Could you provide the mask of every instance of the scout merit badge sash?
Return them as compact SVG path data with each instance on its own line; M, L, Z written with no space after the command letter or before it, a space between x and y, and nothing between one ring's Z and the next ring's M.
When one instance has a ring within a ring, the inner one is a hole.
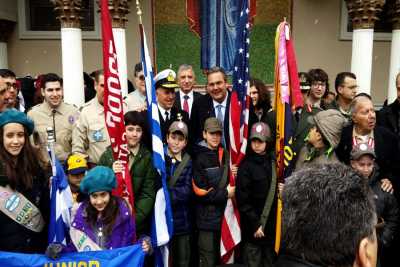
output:
M102 250L99 246L82 231L77 229L72 225L69 232L70 232L71 241L72 241L78 252L89 251L98 251ZM78 209L82 203L77 203L76 205L75 203L71 210L71 218L75 218L76 213Z
M78 252L91 251L98 251L102 250L99 246L82 231L77 229L71 226L70 231L70 236L72 241Z
M20 193L11 189L12 188L0 186L0 210L6 215L13 220L19 224L32 231L38 233L42 231L44 227L45 223L39 209L24 196Z
M271 208L273 203L276 190L277 178L276 171L276 167L275 162L276 161L272 160L272 177L270 186L269 191L267 196L266 201L264 205L263 211L261 215L260 222L262 229L265 229L265 226L270 213Z
M190 157L186 152L183 157L181 162L179 164L175 171L174 173L173 171L172 177L169 182L169 186L170 188L174 187L181 174L186 166L190 159Z

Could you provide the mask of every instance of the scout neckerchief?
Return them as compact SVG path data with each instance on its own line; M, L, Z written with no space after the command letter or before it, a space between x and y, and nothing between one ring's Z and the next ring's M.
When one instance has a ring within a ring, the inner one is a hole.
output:
M171 163L171 173L170 171L171 178L169 182L169 186L170 188L174 187L176 183L183 171L190 159L190 156L186 153L185 153L181 161L176 169L175 168L175 163Z
M70 229L70 234L71 240L78 252L89 251L97 251L102 250L98 244L97 246L97 243L87 236L87 234L82 231L75 228L73 223ZM83 204L81 203L76 203L78 204L74 204L71 210L71 218L75 218L77 210Z
M17 223L34 232L40 232L43 230L45 223L39 209L24 196L20 193L11 189L9 186L4 187L0 185L0 210L6 215Z
M367 143L369 147L374 148L374 134L373 130L367 135L363 136L356 133L355 129L353 126L352 138L352 142L353 148L357 146L360 143Z
M262 229L265 229L265 226L270 213L271 208L273 203L276 190L277 179L276 172L276 168L275 161L271 159L271 163L272 173L271 182L269 190L260 219L260 223L262 227Z

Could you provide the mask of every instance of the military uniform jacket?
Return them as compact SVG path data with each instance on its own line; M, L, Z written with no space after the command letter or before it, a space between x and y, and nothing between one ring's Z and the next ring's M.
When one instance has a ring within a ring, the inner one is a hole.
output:
M68 155L72 152L72 132L79 117L79 112L77 108L72 105L62 102L56 109L52 109L47 102L44 102L35 106L28 112L28 116L34 121L35 127L35 132L37 132L40 140L38 140L45 157L47 157L47 134L46 130L49 126L55 129L55 136L56 140L55 145L55 153L58 159L62 161L66 160Z
M88 156L88 162L97 164L102 154L110 144L110 139L107 130L105 122L104 108L98 101L97 96L83 106L81 112L79 119L73 131L72 140L72 152L84 154Z

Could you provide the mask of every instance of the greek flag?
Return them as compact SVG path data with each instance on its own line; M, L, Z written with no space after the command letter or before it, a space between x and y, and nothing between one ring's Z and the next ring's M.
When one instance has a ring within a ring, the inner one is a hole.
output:
M67 177L59 161L55 158L53 169L53 176L51 180L50 205L50 222L49 226L48 237L49 243L57 243L67 245L67 238L71 221L70 216L70 208L72 208L73 203L73 199L71 191L69 186Z
M173 232L173 226L172 211L168 189L166 182L166 175L164 153L160 124L159 113L155 93L154 73L151 66L151 62L148 50L145 33L142 24L139 24L140 29L142 49L142 62L146 88L147 102L148 107L147 112L150 124L152 136L153 164L161 177L162 187L157 191L154 209L151 235L156 259L155 266L160 267L167 267L169 254L168 244Z

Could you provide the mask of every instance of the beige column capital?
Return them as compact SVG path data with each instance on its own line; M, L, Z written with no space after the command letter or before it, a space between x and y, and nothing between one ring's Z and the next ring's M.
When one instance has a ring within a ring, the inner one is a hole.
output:
M389 11L389 16L391 17L392 25L392 29L395 30L399 30L400 28L400 0L393 0L387 2L387 5L389 5L388 9Z
M115 28L126 28L126 23L128 20L126 15L130 12L129 9L129 4L130 0L108 0L108 6L112 20L112 27ZM100 5L99 0L97 0L98 4Z
M0 19L0 42L4 42L7 43L9 37L13 31L15 26L16 22L8 20L2 19Z
M382 8L385 3L385 0L345 0L346 2L349 17L352 19L353 29L373 29L375 23L378 19L377 15L382 11Z
M82 4L82 0L51 0L52 2L55 6L54 10L57 14L57 19L59 19L61 24L62 29L63 28L81 28L81 23L82 15L81 17Z

